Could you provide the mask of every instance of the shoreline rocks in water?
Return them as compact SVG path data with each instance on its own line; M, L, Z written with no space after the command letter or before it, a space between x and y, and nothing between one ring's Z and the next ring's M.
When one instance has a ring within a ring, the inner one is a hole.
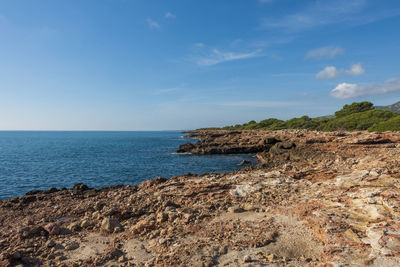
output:
M265 145L265 149L257 153L260 164L251 168L223 174L184 175L170 179L158 178L146 181L138 185L105 187L100 189L91 189L81 184L71 189L38 191L22 197L0 200L0 266L255 266L400 266L400 165L400 133L334 132L315 132L300 130L283 130L279 131L247 131L230 133L225 131L194 131L189 134L200 139L202 144L192 149L204 154L214 152L220 153L232 150L245 150L268 138L276 140Z
M254 131L226 131L222 130L218 131L211 131L202 130L198 131L188 131L186 138L194 138L200 140L194 144L190 143L182 144L176 152L179 153L187 153L203 155L212 154L249 154L256 153L268 150L276 143L281 141L271 136L266 136L260 132Z

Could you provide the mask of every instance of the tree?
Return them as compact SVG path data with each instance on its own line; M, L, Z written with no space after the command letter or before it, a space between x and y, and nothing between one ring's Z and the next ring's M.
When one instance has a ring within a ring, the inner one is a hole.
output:
M373 103L366 101L362 102L353 102L352 104L343 106L343 108L335 113L335 117L339 118L342 117L347 116L351 114L356 113L367 111L373 109Z

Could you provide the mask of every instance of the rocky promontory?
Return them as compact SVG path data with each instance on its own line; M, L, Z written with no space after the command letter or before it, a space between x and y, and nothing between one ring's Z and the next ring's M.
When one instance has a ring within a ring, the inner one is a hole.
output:
M161 177L135 185L92 189L79 183L71 189L36 191L20 197L0 201L0 266L400 266L400 132L375 133L361 132L320 132L301 130L274 131L190 131L188 137L200 139L198 143L179 148L179 152L202 154L241 153L255 153L260 163L232 173L218 174L184 175L167 179Z

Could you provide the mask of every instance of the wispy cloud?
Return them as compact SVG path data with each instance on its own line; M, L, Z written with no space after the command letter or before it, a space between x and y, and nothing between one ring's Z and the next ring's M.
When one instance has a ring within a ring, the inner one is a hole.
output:
M331 96L336 98L343 99L359 97L369 95L375 95L384 94L392 92L400 92L400 78L397 78L388 80L383 83L363 86L357 85L359 84L342 83L337 86L330 92Z
M366 13L361 11L365 10L368 6L368 0L354 0L350 1L346 0L331 0L329 1L314 1L302 10L282 17L264 19L262 23L262 28L286 30L284 31L295 32L312 29L320 26L333 25L343 23L349 23L353 25L367 24L373 22L389 17L400 15L400 9L387 9L380 11L374 10L370 10Z
M337 78L340 74L340 73L335 66L328 66L326 67L318 73L316 74L316 78L319 79L332 79Z
M345 52L346 51L342 48L337 46L326 46L328 47L323 47L316 49L308 51L306 55L305 56L306 59L329 59L333 58L338 55L344 54Z
M221 51L217 49L213 49L211 53L205 56L206 57L197 58L196 63L201 66L209 66L231 61L247 59L258 57L262 57L261 50L258 50L250 52L221 52Z
M176 17L176 15L171 13L172 12L166 12L165 17L165 18L170 19L175 19Z
M194 43L193 46L199 48L203 47L206 45L204 43L198 42L196 43Z
M356 63L358 64L353 64L350 69L345 71L346 74L353 75L361 75L365 73L365 70L361 64L362 63Z
M146 21L150 29L160 29L161 27L159 23L149 18L147 19L146 20Z
M166 94L178 91L181 88L177 87L175 87L173 88L159 89L154 91L153 94L156 95Z
M316 74L316 78L319 79L333 79L337 78L341 75L344 74L351 75L355 76L364 74L365 73L365 69L363 67L361 63L359 63L351 65L349 70L341 70L337 69L335 66L328 66L326 67L318 73Z

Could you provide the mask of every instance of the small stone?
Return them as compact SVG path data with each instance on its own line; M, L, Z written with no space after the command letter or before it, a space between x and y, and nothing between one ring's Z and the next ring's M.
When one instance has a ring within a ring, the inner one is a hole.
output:
M243 259L243 262L246 263L252 262L252 258L248 255L245 255Z
M56 244L54 247L54 249L59 250L63 250L64 248L64 246L60 244Z
M114 229L118 227L122 228L118 220L111 218L104 218L101 224L101 228L106 231L112 233L110 232L114 232Z
M244 211L241 207L235 206L231 207L229 207L228 210L228 212L233 213L240 213Z
M360 243L361 241L357 234L355 233L350 229L349 229L345 231L344 234L347 238L355 242L356 242Z
M111 251L110 252L110 256L115 259L120 258L122 255L123 257L123 252L119 249L115 248Z
M53 240L48 240L45 245L47 245L45 246L50 248L55 246L56 244L57 243Z
M25 256L21 258L21 261L26 264L30 264L31 263L31 259L29 257Z
M123 231L123 228L119 226L118 226L114 228L114 233L119 233Z
M80 225L82 228L86 228L90 226L91 225L90 221L86 220L84 220L80 223L82 224Z
M193 215L189 213L185 213L183 216L184 220L185 223L186 221L186 223L191 221L194 217Z
M118 262L122 263L126 261L128 259L123 255L118 258Z
M273 254L271 254L267 256L267 258L269 261L273 261L275 259L275 255Z
M101 202L96 202L94 206L94 209L97 211L101 211L105 205L105 203Z
M55 259L55 260L59 262L62 261L66 260L67 259L66 256L62 255L58 255L60 256L56 256Z
M111 216L119 213L119 211L116 207L112 207L110 208L105 210L103 213L105 216Z
M255 210L255 208L252 204L248 203L245 203L243 207L243 209L247 211L251 211Z
M94 212L93 212L91 216L93 217L91 218L98 219L102 216L101 215L100 212L96 211Z
M50 235L56 235L60 233L60 229L59 226L55 223L51 223L47 224L44 228Z
M13 259L17 260L21 258L21 253L17 251L15 251L12 255Z
M65 249L68 250L74 250L80 247L79 243L77 242L71 242L67 244L66 243Z
M250 164L251 162L248 160L242 160L239 165L241 166Z
M157 214L157 216L156 220L158 223L162 223L166 221L168 221L168 214L163 212L161 212Z
M81 227L79 223L77 222L73 222L75 223L71 223L70 226L69 224L67 228L72 231L75 232L80 231L81 229Z

